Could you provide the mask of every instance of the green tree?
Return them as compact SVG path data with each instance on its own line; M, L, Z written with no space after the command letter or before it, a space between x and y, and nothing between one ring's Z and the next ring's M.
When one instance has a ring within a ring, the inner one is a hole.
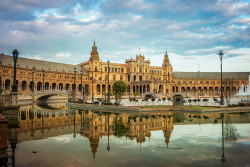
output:
M115 95L116 102L117 104L119 99L119 102L121 98L128 89L128 87L125 82L121 81L117 81L113 84L112 89L114 95Z

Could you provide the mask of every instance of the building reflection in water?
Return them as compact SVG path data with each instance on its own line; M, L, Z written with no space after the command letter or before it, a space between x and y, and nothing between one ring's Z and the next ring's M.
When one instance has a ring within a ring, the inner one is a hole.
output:
M43 109L38 106L21 106L19 113L19 123L20 127L19 134L19 142L30 140L35 140L40 139L66 134L73 134L73 138L78 134L89 139L91 150L94 157L97 151L99 139L107 135L108 141L107 151L110 151L110 143L109 139L110 135L116 135L116 130L114 125L120 120L122 124L130 130L125 134L127 139L133 140L136 139L137 143L141 144L146 141L146 136L150 141L151 131L162 130L164 135L166 144L168 145L171 132L173 128L173 113L169 112L148 113L139 115L126 113L120 114L108 113L95 111L91 111L82 109L69 109L61 106L57 108L63 108L58 111L46 109ZM27 135L26 135L29 131L31 138Z
M46 109L36 105L21 106L18 114L18 125L12 128L8 126L8 132L9 140L13 154L14 155L17 142L29 141L30 140L35 140L68 134L73 134L74 139L78 135L88 139L94 160L98 149L99 139L105 136L108 139L107 148L108 153L111 149L110 142L110 136L126 137L126 139L134 140L141 145L148 140L150 140L151 135L151 131L157 131L162 130L167 148L170 142L170 137L173 130L174 118L174 114L171 112L150 112L138 114L126 113L117 114L113 113L93 111L82 109L70 109L65 107L65 103L55 105L50 111L51 108ZM222 126L222 153L221 162L224 163L226 162L224 151L225 131L224 122L224 114L221 114ZM191 115L194 119L198 116L189 114L189 115L182 114L180 121L175 114L175 124L182 124L191 123L189 120ZM204 123L208 121L214 121L211 119L205 119L207 117L200 115L205 118L203 119ZM200 124L203 121L198 117L196 122ZM214 114L214 118L218 117L218 113ZM59 108L56 111L54 108ZM13 163L14 161L14 156L13 157Z

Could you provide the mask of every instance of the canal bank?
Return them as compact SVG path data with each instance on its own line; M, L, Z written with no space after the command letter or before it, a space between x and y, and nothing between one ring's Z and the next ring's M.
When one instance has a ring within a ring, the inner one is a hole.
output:
M99 105L89 104L73 103L68 102L66 105L71 108L81 109L94 110L119 113L125 112L130 113L134 113L163 111L167 111L184 112L188 112L192 113L193 112L197 113L222 112L229 112L238 111L242 112L244 111L248 112L250 111L250 107L224 107L226 106L220 107L216 107L210 106L206 107L196 106L183 106L179 107L165 106L133 106L135 107L127 106Z

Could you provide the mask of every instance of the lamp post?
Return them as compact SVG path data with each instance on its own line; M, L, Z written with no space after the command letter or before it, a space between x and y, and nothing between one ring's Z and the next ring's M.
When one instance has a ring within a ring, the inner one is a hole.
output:
M109 88L110 90L109 83L109 73L110 69L109 68L110 61L109 60L107 61L108 67L108 103L110 103L110 91Z
M82 77L83 71L82 70L80 71L81 77L81 90L79 91L82 91Z
M19 53L16 49L11 53L13 54L14 68L14 82L12 86L12 92L19 92L17 91L16 78L16 64L18 57Z
M129 90L129 99L130 101L131 89L131 76L129 74L129 85L130 83Z
M107 102L107 95L106 91L107 85L106 86L107 76L105 76L105 102Z
M85 94L84 84L82 87L82 91L83 95L82 93L83 97L83 104L84 102L84 92Z
M44 83L45 71L43 69L43 87L42 85L43 89L42 89L44 92L45 87Z
M34 93L34 66L32 69L32 93Z
M221 66L221 91L220 100L221 98L220 104L223 105L224 105L223 92L222 86L223 88L222 83L222 58L224 54L222 50L220 50L218 54L220 58Z
M74 96L74 100L75 102L75 97L76 89L76 85L75 81L76 77L76 67L74 67L74 90L73 88Z

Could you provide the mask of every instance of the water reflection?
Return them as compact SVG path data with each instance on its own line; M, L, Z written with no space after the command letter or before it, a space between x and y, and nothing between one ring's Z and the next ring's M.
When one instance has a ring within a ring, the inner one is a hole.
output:
M224 115L222 112L221 116L222 124L222 155L221 160L222 164L225 164L226 162L226 160L224 152Z
M34 105L22 106L19 111L18 116L18 125L14 129L8 128L9 133L8 134L8 138L13 155L12 161L15 162L15 149L17 144L21 145L26 142L36 141L43 142L48 140L52 137L63 138L62 135L69 135L75 140L70 143L79 142L79 140L84 138L88 140L89 153L91 153L94 160L96 159L96 153L100 151L104 157L103 151L101 146L105 144L105 152L117 152L117 142L114 142L115 137L121 141L128 140L136 143L140 146L143 145L150 150L155 150L154 146L149 147L147 143L155 143L157 149L161 149L168 148L177 150L176 155L180 155L177 153L186 152L188 146L183 144L189 142L190 146L192 140L202 138L203 144L212 139L208 132L202 132L207 134L206 139L204 136L196 137L197 133L195 134L193 129L183 130L189 126L193 127L204 125L210 125L216 135L218 129L213 127L215 125L221 123L220 140L222 149L222 153L215 153L215 155L219 156L222 164L226 163L224 142L237 143L240 137L239 132L234 124L235 123L249 123L249 115L246 113L224 114L219 113L207 114L161 112L150 112L137 114L125 113L121 114L86 110L82 109L75 109L67 108L64 103L53 104L53 108L57 108L57 110L49 108L41 108L41 106ZM190 136L185 136L176 134L183 131ZM200 144L198 143L194 143L193 147ZM181 141L178 145L179 136L181 136L180 141ZM176 133L174 131L174 127L177 127ZM161 140L165 145L159 144ZM106 143L102 140L106 138L107 139ZM112 137L112 141L110 144L110 137ZM173 146L169 148L169 143ZM173 150L168 152L172 154ZM153 141L151 138L153 133ZM189 150L186 154L190 154ZM182 151L177 151L182 148ZM140 153L145 155L145 152Z

